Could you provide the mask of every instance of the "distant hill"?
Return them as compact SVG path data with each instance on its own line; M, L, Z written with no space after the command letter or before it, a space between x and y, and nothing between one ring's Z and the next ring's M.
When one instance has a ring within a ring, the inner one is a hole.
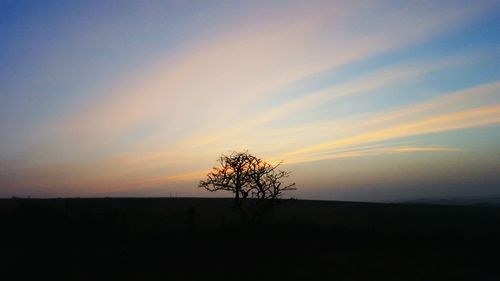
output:
M488 198L441 198L437 199L427 198L421 198L413 200L408 200L400 203L412 204L416 204L439 205L445 205L468 206L483 206L500 207L500 196L496 197Z

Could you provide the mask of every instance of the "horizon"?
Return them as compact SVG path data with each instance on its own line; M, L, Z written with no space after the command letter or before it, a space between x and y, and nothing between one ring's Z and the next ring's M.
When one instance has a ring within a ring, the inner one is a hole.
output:
M432 206L469 207L476 207L476 206L497 208L500 207L500 195L496 196L490 197L462 197L440 198L415 198L406 200L382 201L345 200L329 199L316 199L300 198L290 197L292 198L283 197L277 199L286 201L290 200L297 201L327 202L336 203L372 204L393 205L415 205ZM234 196L214 197L200 196L186 197L173 195L171 196L157 196L153 197L141 196L125 196L85 197L33 197L29 196L23 197L16 196L8 197L0 197L0 200L89 200L130 199L136 200L149 199L157 200L170 199L181 199L192 200L196 199L219 200L227 200L234 201Z
M65 3L61 1L33 2L0 2L0 198L23 197L41 198L168 197L172 193L184 197L222 198L231 194L211 193L197 186L222 153L245 150L274 164L284 160L283 169L292 172L289 180L297 183L298 190L284 195L304 200L375 202L457 198L498 198L500 193L500 3L493 1L440 1L397 3L390 1L278 1L270 3L246 1L183 2L173 1L130 2L92 1Z

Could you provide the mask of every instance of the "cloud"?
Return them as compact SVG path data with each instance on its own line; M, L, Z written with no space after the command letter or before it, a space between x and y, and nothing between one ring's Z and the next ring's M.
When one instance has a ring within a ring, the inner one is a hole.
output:
M292 164L325 160L340 159L349 158L364 157L377 156L387 154L421 153L450 152L458 152L463 150L459 148L432 145L420 146L414 146L406 145L404 146L393 146L373 147L359 146L348 149L322 150L303 158L299 158L291 159L285 163Z
M447 152L458 151L462 151L462 149L450 147L436 146L425 146L421 147L411 146L401 146L393 149L393 151L397 153L402 152Z
M287 152L279 157L294 162L303 162L312 161L316 158L309 156L318 153L323 153L337 149L403 138L405 137L478 127L496 125L500 124L500 105L498 104L475 107L465 102L471 99L480 99L489 96L500 98L500 82L487 84L444 96L436 98L431 101L398 109L387 113L362 116L366 121L361 120L352 124L343 137L338 137L333 140L318 143Z
M207 37L173 56L159 57L155 66L126 71L120 80L111 85L94 100L83 104L80 110L75 113L71 112L53 127L48 129L49 141L57 147L62 142L79 146L78 150L65 151L71 158L86 157L94 151L104 152L101 148L111 146L119 139L125 138L129 135L139 135L142 127L153 126L163 133L150 137L172 144L193 132L204 133L207 128L219 128L220 124L236 127L250 116L267 108L252 108L255 102L270 96L299 80L316 73L365 58L372 55L400 48L464 24L477 12L473 9L464 9L451 5L444 15L434 11L430 12L420 5L403 5L400 10L392 9L390 4L368 2L353 6L340 2L335 4L319 2L312 5L302 5L272 12L247 27L240 25L241 30L226 29L223 33ZM376 87L388 81L372 79L365 84L347 85L303 98L261 115L255 123L262 123L296 107L304 110L308 106L312 108L332 98L331 91L335 91L338 96ZM393 81L417 74L422 68L394 74L394 77L385 76ZM371 15L375 11L384 11L384 17L378 18L376 24L362 17ZM148 135L142 135L138 140L147 139ZM85 143L79 142L82 138L87 139Z
M278 154L285 154L286 150L296 149L309 143L323 142L329 138L337 138L369 130L377 126L386 126L407 120L413 120L431 114L449 112L453 110L469 108L475 106L487 104L494 96L498 85L494 83L453 93L440 93L441 97L426 102L386 111L369 113L325 120L302 122L298 123L292 122L277 126L271 125L299 114L308 114L305 116L315 116L317 110L323 107L325 103L334 100L341 100L355 95L357 99L363 99L363 95L369 95L403 81L411 81L423 75L451 67L462 67L466 63L477 59L476 54L457 57L450 57L429 62L409 63L400 63L357 78L351 81L300 97L290 101L285 101L281 104L261 113L251 116L237 124L222 124L216 128L195 133L181 142L175 149L181 151L193 151L200 154L217 154L228 149L236 149L243 142L245 147L263 154L272 155L277 154L277 150L282 150Z

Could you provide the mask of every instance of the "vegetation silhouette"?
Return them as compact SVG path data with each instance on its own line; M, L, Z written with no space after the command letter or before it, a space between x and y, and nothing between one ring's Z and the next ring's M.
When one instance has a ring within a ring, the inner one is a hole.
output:
M296 190L295 183L285 183L282 181L290 176L290 172L278 169L283 162L274 165L249 153L248 151L238 152L234 151L227 155L221 155L218 160L219 165L213 168L211 172L207 174L206 180L201 180L198 186L206 189L211 192L220 191L231 191L234 195L234 202L236 209L240 216L242 223L251 222L261 222L265 214L275 206L287 201L280 200L284 192L289 191Z

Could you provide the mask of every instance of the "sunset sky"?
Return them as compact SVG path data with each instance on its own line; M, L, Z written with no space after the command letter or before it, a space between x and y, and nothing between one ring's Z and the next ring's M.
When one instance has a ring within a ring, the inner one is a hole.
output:
M23 196L41 197L112 196L226 196L231 194L211 193L196 187L220 154L233 150L246 150L273 163L284 161L283 168L292 171L291 180L297 183L298 190L290 195L298 198L373 201L407 200L421 198L487 197L500 196L500 5L497 1L87 1L0 1L0 197Z

